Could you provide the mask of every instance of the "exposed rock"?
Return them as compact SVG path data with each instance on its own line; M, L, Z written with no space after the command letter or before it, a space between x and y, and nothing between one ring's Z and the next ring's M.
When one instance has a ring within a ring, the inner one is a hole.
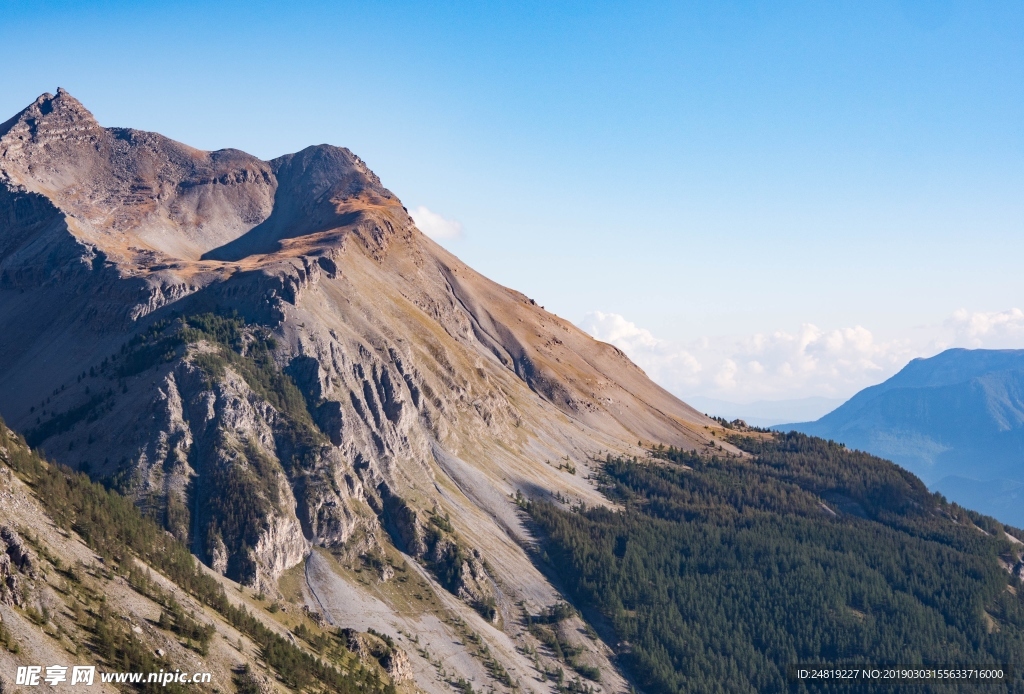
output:
M387 673L395 684L412 680L413 676L411 664L408 655L389 638L375 633L362 633L347 628L341 630L341 636L345 640L348 650L358 655L361 660L375 659Z
M258 569L256 578L251 581L253 585L268 592L276 592L276 578L288 568L299 563L308 552L309 544L303 536L298 522L294 519L282 518L274 518L268 523L269 527L261 535L252 555Z
M35 578L36 574L37 561L31 551L17 532L8 526L0 524L0 602L11 605L24 606L29 598L29 584L25 580Z
M372 657L372 652L366 641L365 635L361 634L355 630L350 628L343 628L340 633L343 639L345 639L346 648L353 653L357 655L360 660L365 660Z
M12 567L18 571L31 577L35 577L35 568L37 564L33 554L19 534L13 528L0 524L0 551L5 552L10 559Z
M427 551L427 546L424 540L424 531L417 512L402 498L392 493L386 485L382 485L379 490L383 501L383 511L385 526L399 548L415 557L422 557Z
M413 680L412 668L407 654L401 649L396 647L388 650L387 654L379 661L381 665L395 684Z
M0 555L0 602L11 605L21 605L23 601L23 597L20 589L20 582L17 575L16 569L12 568L9 556L5 552Z
M317 407L315 411L315 421L318 426L330 439L332 444L339 447L343 442L343 437L344 419L342 406L340 402L328 400Z
M258 672L250 667L246 667L239 672L235 676L237 686L240 691L253 692L257 692L260 694L273 694L277 691L272 681L268 676Z
M496 598L491 584L491 580L486 571L476 552L474 556L467 558L462 565L458 590L459 597L465 600L475 607L492 621L497 621L497 613L494 609Z
M228 551L219 532L211 535L208 545L210 556L210 565L213 570L223 575L227 573L228 557Z
M303 605L303 613L311 619L318 627L323 628L327 626L327 622L323 615L319 611L310 609L309 605Z

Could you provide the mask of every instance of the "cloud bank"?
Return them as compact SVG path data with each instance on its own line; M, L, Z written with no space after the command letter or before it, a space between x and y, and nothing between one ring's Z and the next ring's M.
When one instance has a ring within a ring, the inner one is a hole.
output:
M824 331L809 322L792 331L781 330L738 337L702 338L685 344L661 339L618 314L598 312L587 313L579 326L597 339L617 345L656 381L679 396L701 395L736 402L794 399L814 396L846 398L863 388L889 378L914 357L931 356L949 347L990 348L1024 348L1024 312L1016 308L1000 312L955 311L946 321L914 339L879 340L863 325Z
M450 240L460 238L463 233L463 226L458 220L448 219L422 205L408 211L410 215L418 228L429 237L435 240Z
M947 346L958 346L971 348L1016 349L1024 348L1024 312L1017 308L1000 312L980 312L970 313L964 309L956 311L944 324L944 334L941 339L948 339L948 344L936 342L941 349Z

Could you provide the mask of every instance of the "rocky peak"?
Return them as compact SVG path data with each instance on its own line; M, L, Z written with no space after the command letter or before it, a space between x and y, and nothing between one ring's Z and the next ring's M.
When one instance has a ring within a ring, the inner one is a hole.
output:
M63 88L59 87L55 96L44 94L36 102L43 114L53 113L57 117L73 120L87 121L96 126L97 124L91 112L78 100Z
M337 195L355 195L368 190L389 199L394 198L393 194L384 188L380 180L366 165L362 160L347 148L324 144L308 147L296 153L285 155L271 161L276 175L292 179L296 182L309 187L311 197L318 197L328 192Z
M272 254L282 248L282 242L339 230L354 231L369 245L380 247L399 228L411 228L413 224L396 196L382 185L380 180L361 159L346 148L319 144L270 161L278 185L272 214L266 221L229 243L205 253L202 260L238 261L251 256ZM309 238L298 246L300 252L310 251L310 243L317 246L333 245L336 238Z
M42 141L65 138L81 132L96 130L100 127L91 112L63 88L58 88L56 96L46 92L20 113L0 126L0 141L9 146L16 141Z
M397 197L387 189L363 161L346 148L321 144L266 162L236 149L209 152L198 150L155 133L122 128L103 128L80 102L61 88L56 95L45 94L0 127L0 184L12 194L38 194L71 220L69 228L73 235L129 274L148 274L150 266L196 260L234 262L250 258L259 263L276 262L280 256L321 255L353 234L378 258L396 232L407 232L414 226ZM212 267L187 269L189 274Z
M269 164L238 150L200 151L154 133L130 129L101 127L89 111L70 94L60 88L56 95L45 94L0 128L0 187L43 196L66 217L74 221L67 226L75 237L130 273L140 271L140 264L157 264L160 259L197 259L203 252L238 237L270 216L276 182Z

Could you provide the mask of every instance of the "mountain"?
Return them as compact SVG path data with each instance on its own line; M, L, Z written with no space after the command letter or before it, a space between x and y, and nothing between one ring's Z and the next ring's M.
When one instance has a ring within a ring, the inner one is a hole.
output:
M768 427L788 422L815 419L831 411L843 403L842 399L819 397L812 397L783 400L761 400L744 403L739 403L701 396L687 397L687 403L709 415L731 420L740 419L751 426Z
M214 692L544 692L576 694L808 690L786 676L794 663L993 665L1024 659L1024 565L1020 532L932 495L918 478L892 464L820 439L764 432L708 419L649 381L619 350L594 340L524 296L483 278L419 232L398 199L353 152L324 144L266 162L236 150L203 152L152 133L100 126L82 104L60 89L0 126L0 412L8 423L0 426L0 692L17 691L17 667L94 664L100 672L210 672ZM194 691L190 684L100 683L97 690ZM927 691L968 691L974 683L927 683ZM887 681L864 691L891 691ZM1006 690L1024 691L1017 676Z
M922 478L933 489L962 504L1018 526L1024 526L1024 410L1024 350L980 350L950 349L930 359L916 359L884 383L865 389L836 410L813 422L774 427L780 430L795 430L840 442L895 461Z
M321 144L266 162L238 150L201 151L151 132L104 127L68 92L58 89L0 126L0 415L47 456L126 495L218 575L268 595L305 601L333 625L419 634L432 645L410 653L418 687L445 692L436 664L441 658L470 678L505 690L512 678L528 690L548 691L526 673L567 667L565 658L535 653L536 642L522 625L522 612L543 613L563 599L558 589L532 561L527 519L509 499L516 493L595 504L608 503L590 477L599 455L636 455L655 442L690 450L711 445L717 425L650 381L620 350L596 341L519 293L487 280L419 232L400 200L348 149ZM573 636L575 661L597 673L610 691L625 687L603 643ZM465 627L475 633L487 656L465 643Z

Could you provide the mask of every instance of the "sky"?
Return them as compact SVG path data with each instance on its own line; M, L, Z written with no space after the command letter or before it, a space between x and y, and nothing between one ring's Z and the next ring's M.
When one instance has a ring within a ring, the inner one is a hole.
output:
M851 2L359 2L62 2L0 0L0 41L8 66L0 75L0 117L11 116L42 93L66 87L106 125L147 128L204 149L234 147L268 158L324 142L349 147L363 158L411 210L423 230L487 276L527 293L548 309L626 350L651 376L677 394L742 402L812 397L844 398L889 376L912 359L952 346L1024 348L1024 28L1022 0Z

